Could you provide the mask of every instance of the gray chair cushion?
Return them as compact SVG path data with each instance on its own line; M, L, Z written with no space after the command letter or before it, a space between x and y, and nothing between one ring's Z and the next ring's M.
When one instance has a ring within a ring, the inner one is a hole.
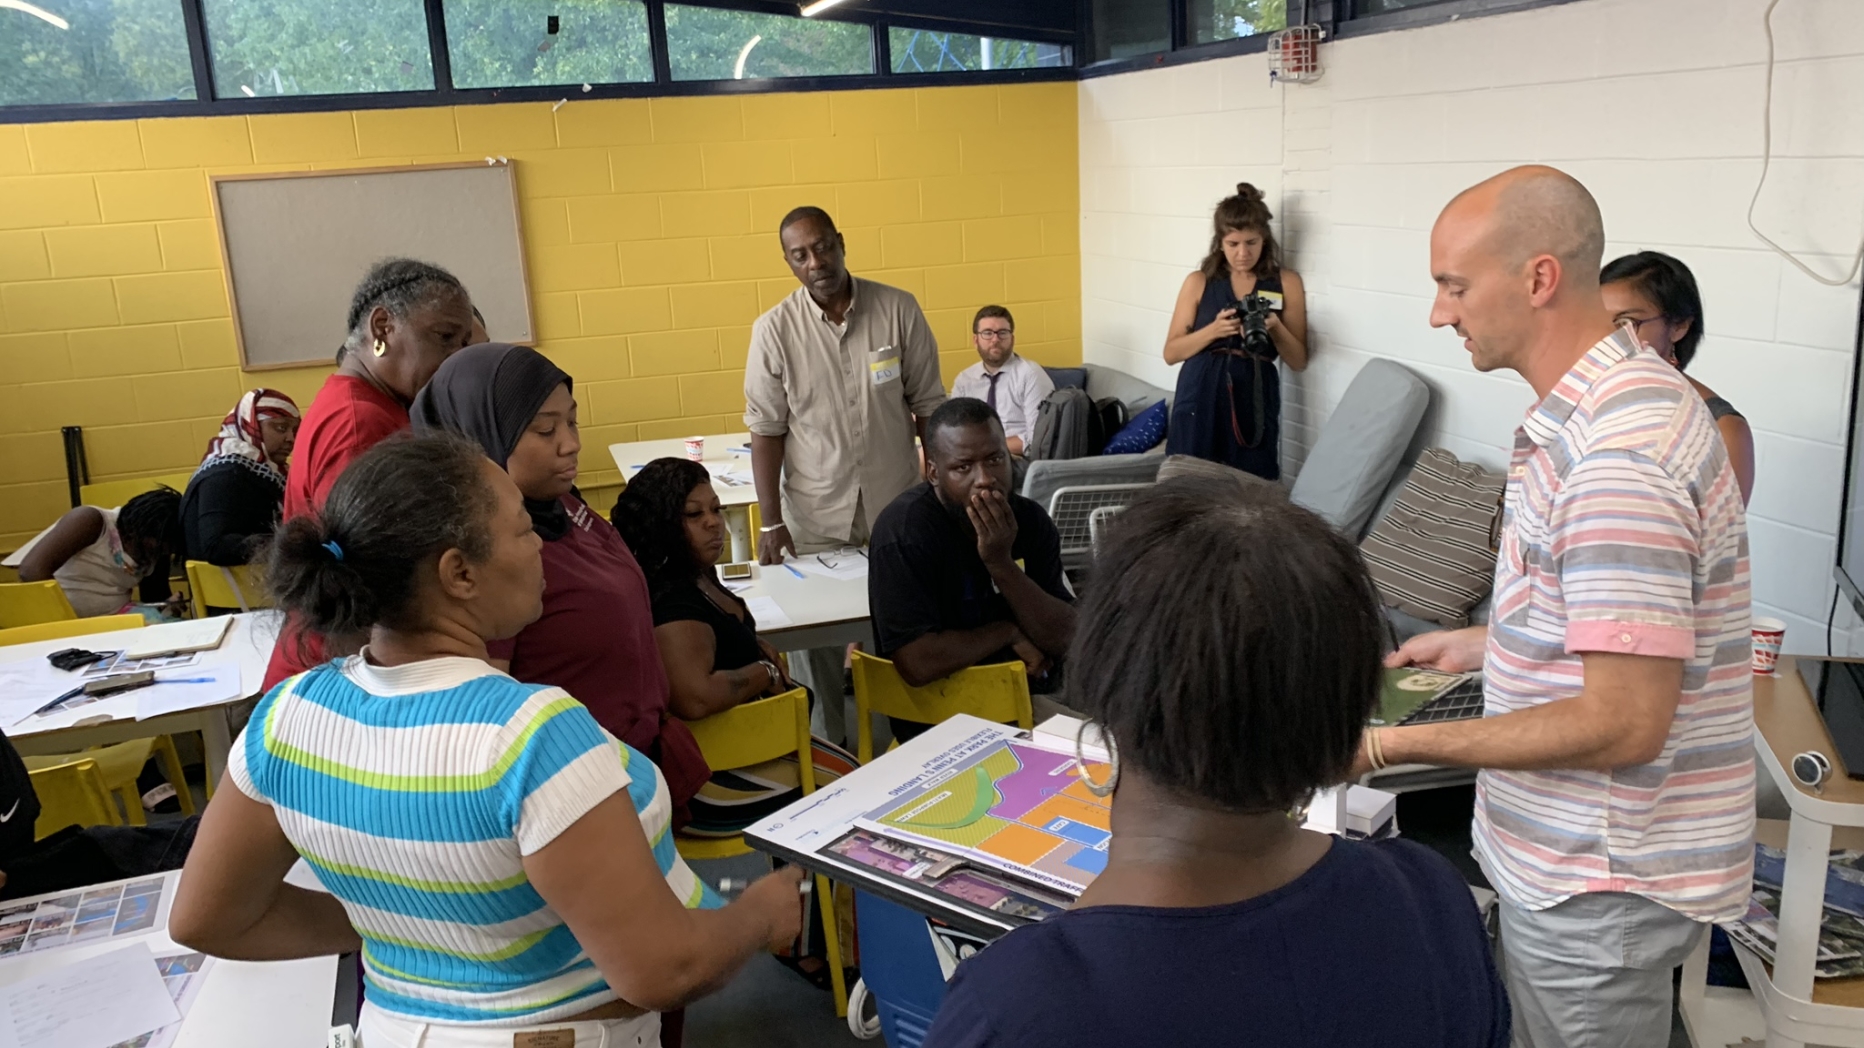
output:
M1056 388L1076 388L1085 390L1087 383L1087 372L1085 368L1060 368L1043 366Z
M1046 508L1054 491L1063 487L1110 484L1151 483L1155 481L1161 464L1166 458L1161 450L1142 454L1104 455L1065 460L1035 460L1029 462L1020 493Z
M1369 572L1385 605L1445 628L1461 628L1469 623L1470 610L1487 596L1492 588L1496 562L1495 539L1507 477L1461 461L1445 449L1434 448L1423 451L1393 505L1360 545Z
M1088 364L1083 367L1087 374L1086 391L1095 402L1115 396L1126 403L1129 418L1136 417L1154 403L1163 400L1169 403L1172 396L1171 392L1152 385L1126 373L1102 365Z
M1290 490L1291 499L1327 520L1354 542L1360 538L1413 437L1429 403L1429 389L1422 379L1402 366L1385 359L1373 359L1362 368L1326 422Z

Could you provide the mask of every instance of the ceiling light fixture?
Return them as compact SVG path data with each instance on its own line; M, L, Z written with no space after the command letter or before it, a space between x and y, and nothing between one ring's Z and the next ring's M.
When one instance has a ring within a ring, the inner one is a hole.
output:
M803 7L800 13L804 17L810 17L843 2L843 0L815 0Z
M0 8L17 10L41 19L59 29L68 31L69 25L67 20L24 0L0 0Z

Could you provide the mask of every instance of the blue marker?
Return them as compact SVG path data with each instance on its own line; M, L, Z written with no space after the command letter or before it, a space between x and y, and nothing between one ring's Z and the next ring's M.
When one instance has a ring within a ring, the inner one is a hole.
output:
M806 576L792 565L786 563L784 566L788 571L798 579L802 579Z

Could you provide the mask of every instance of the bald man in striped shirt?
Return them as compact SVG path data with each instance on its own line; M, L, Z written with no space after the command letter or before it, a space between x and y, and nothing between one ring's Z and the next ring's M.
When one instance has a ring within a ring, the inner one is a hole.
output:
M1740 916L1750 890L1754 804L1747 537L1739 487L1713 421L1686 381L1626 328L1613 328L1597 280L1604 239L1598 204L1578 181L1550 167L1509 170L1460 194L1444 209L1431 235L1431 266L1438 289L1430 323L1455 328L1478 371L1513 370L1532 386L1539 399L1515 434L1491 625L1417 636L1389 657L1390 664L1485 672L1486 716L1480 721L1369 729L1358 770L1409 762L1480 769L1473 830L1478 859L1501 898L1503 956L1514 1015L1514 1044L1541 1048L1668 1044L1673 974L1711 924Z

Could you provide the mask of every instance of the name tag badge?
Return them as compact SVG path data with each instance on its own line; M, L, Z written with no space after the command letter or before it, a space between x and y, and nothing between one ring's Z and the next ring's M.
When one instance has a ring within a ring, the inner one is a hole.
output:
M1272 309L1279 311L1283 309L1284 297L1282 292L1264 290L1266 291L1257 291L1256 294L1268 301Z
M572 1028L550 1030L522 1032L513 1035L513 1048L574 1048L576 1040L576 1031Z
M875 351L869 365L872 384L877 387L901 378L901 357L893 347L886 346Z

